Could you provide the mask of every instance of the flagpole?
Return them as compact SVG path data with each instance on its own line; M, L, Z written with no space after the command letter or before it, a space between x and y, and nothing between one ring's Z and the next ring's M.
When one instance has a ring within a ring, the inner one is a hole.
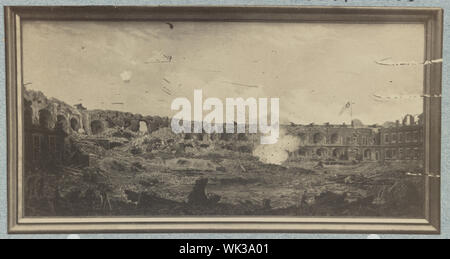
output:
M353 122L353 101L350 101L350 109L351 119L350 124L353 128L354 127Z

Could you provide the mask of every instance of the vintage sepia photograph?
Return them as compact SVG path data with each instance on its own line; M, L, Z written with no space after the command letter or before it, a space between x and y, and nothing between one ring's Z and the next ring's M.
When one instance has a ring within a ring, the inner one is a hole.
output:
M240 217L315 218L425 219L430 216L430 181L439 180L439 172L429 170L430 131L430 103L440 94L429 90L430 71L441 65L442 59L429 56L429 23L405 21L352 22L276 20L272 21L235 19L223 21L208 19L200 21L193 19L57 19L25 19L20 22L20 77L17 81L22 140L21 212L24 219L137 217L144 218Z

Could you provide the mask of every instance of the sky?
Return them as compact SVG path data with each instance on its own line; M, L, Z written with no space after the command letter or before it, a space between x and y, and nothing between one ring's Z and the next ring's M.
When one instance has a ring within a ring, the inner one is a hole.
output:
M420 24L337 24L305 23L171 22L124 22L24 21L23 26L23 76L28 88L41 91L47 96L56 98L72 105L81 103L89 109L103 109L125 111L145 115L174 116L177 112L170 109L172 101L179 96L193 100L194 89L202 89L204 98L215 97L225 102L225 98L280 98L280 123L315 124L327 123L340 124L356 118L367 124L381 124L387 121L395 121L407 114L421 114L423 109L422 99L424 66L417 63L424 62L424 26ZM412 62L409 66L382 66L376 62L385 63ZM349 110L339 114L348 101L352 103L352 118Z

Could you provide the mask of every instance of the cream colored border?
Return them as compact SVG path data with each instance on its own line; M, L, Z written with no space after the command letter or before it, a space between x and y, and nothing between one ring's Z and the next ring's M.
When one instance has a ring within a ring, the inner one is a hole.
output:
M427 178L425 219L331 218L257 217L173 217L167 218L159 217L145 218L141 217L77 218L24 218L22 208L23 202L22 191L22 151L23 147L22 130L22 86L22 79L21 20L126 20L233 21L311 22L396 23L422 23L426 28L426 56L428 61L442 58L442 9L361 8L299 7L117 7L5 7L5 15L7 54L7 98L8 130L8 227L9 233L62 233L139 232L270 232L359 233L409 233L438 234L440 229L440 178ZM440 98L427 98L424 103L426 126L426 149L425 166L427 173L440 175ZM425 72L424 93L433 96L441 96L441 76L442 68L440 64L427 67Z

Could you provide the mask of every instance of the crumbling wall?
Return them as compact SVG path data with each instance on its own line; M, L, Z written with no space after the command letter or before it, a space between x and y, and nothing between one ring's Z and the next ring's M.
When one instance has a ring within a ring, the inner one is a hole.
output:
M169 118L164 118L157 116L143 116L139 114L134 114L126 112L114 111L94 110L92 111L86 111L86 120L90 122L89 125L93 121L100 121L104 124L105 128L112 128L116 127L133 131L134 132L139 132L141 123L145 123L147 127L147 132L151 133L165 127L169 127ZM85 128L86 132L90 132L92 135L92 129Z
M139 132L141 123L145 123L147 127L147 132L151 133L165 127L169 127L170 121L168 117L150 116L143 116L139 114L134 114L126 112L103 110L88 110L80 104L73 106L67 104L54 98L47 98L41 91L25 90L24 94L25 118L28 126L34 125L52 129L59 127L64 130L67 134L78 133L93 135L92 122L96 125L101 125L102 129L117 128ZM99 133L98 128L95 133Z
M291 135L297 136L300 138L302 146L315 145L333 145L337 146L344 145L373 145L377 144L377 136L379 135L375 129L367 128L355 128L343 125L295 125L293 126L286 126L287 133Z
M50 129L55 129L56 127L60 127L68 134L75 132L80 128L83 128L84 123L82 119L82 113L75 108L54 98L48 99L42 92L30 90L24 90L24 96L26 116L26 125L30 126L32 125L41 126ZM71 120L76 120L78 124L75 131L71 126Z

